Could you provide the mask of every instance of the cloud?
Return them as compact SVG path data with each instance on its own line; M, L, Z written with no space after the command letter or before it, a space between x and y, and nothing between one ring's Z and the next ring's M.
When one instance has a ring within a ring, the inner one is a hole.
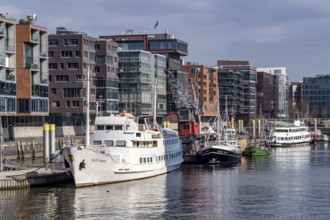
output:
M29 1L9 0L2 0L1 12L8 13L18 19L26 17L27 10L31 13L38 13L37 25L48 27L50 33L55 33L56 27L64 26L71 30L84 32L92 36L120 34L128 29L133 29L136 34L145 32L150 33L163 32L167 30L176 37L189 43L189 55L185 59L208 65L215 65L217 59L234 59L249 60L251 64L258 66L286 66L288 71L292 74L292 79L301 77L305 74L313 74L313 72L327 72L329 68L327 64L330 58L328 54L328 42L330 38L330 2L326 0L278 0L274 1L256 0L162 0L97 0L89 1L73 0L69 1L65 0L48 1L40 0ZM155 21L159 21L158 29L154 30Z

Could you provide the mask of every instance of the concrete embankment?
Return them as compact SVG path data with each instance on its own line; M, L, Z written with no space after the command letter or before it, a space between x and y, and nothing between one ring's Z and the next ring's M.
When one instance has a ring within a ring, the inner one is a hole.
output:
M43 154L43 141L42 137L37 137L35 138L21 138L14 141L5 141L4 143L3 150L3 154L6 159L10 160L14 159L35 158ZM63 146L73 143L83 144L84 142L84 137L82 136L71 136L67 137L57 137L55 140L55 150L59 150L63 148Z
M68 172L64 169L56 169L49 167L45 167L38 169L34 168L23 170L4 171L0 172L0 190L6 190L11 189L24 188L36 186L42 186L51 185L65 181L72 181L72 176L70 172Z

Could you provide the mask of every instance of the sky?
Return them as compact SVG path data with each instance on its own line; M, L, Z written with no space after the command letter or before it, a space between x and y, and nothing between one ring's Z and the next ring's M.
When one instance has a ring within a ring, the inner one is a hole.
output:
M324 0L29 0L1 0L0 7L0 12L18 20L26 17L27 14L37 14L37 19L33 24L48 28L48 34L56 34L56 27L65 27L69 30L83 32L91 36L114 35L125 33L127 29L132 29L134 34L148 33L149 34L167 32L188 43L188 56L184 57L185 62L193 62L215 67L217 60L248 60L253 67L285 67L289 76L289 81L302 81L304 77L320 74L330 74L330 0ZM153 28L158 20L158 25L156 29Z

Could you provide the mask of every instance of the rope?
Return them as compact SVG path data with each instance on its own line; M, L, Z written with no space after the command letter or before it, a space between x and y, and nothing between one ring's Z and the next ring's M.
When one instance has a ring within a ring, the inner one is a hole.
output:
M51 163L52 162L48 162L32 171L28 172L24 174L16 175L6 176L13 179L18 182L26 180L27 174L29 174L37 171ZM57 157L57 156L61 154L64 149L61 149L59 153L52 158L51 157L51 161ZM19 178L16 178L21 176L26 178L17 179Z

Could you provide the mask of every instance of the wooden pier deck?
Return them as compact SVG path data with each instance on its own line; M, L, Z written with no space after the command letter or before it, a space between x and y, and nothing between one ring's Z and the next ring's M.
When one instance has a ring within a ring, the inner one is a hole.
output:
M6 190L11 189L24 188L36 186L45 186L54 184L66 181L72 180L72 174L63 169L55 169L55 166L49 166L39 168L32 168L28 169L20 170L0 171L0 190Z

